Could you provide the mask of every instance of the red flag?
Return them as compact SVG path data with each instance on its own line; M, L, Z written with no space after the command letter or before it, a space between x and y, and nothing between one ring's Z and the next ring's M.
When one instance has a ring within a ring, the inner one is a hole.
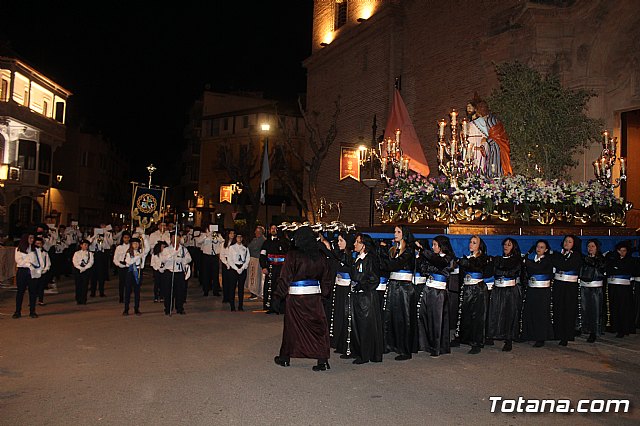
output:
M414 127L409 116L407 109L401 96L399 90L395 89L393 102L385 130L385 140L390 137L395 141L395 133L396 129L400 129L400 145L404 155L410 159L408 167L426 177L430 172L424 152L418 138Z

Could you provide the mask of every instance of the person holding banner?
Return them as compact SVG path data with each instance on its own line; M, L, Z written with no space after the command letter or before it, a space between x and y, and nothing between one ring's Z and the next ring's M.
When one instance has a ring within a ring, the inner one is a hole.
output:
M186 287L186 282L190 276L190 269L189 264L192 260L188 251L181 243L181 237L175 230L171 235L171 244L160 253L160 260L165 266L165 272L163 278L162 292L164 300L164 308L165 315L171 315L173 305L177 313L181 315L187 314L184 310L184 306Z
M125 255L125 262L127 269L125 284L124 310L123 315L129 315L130 299L132 288L134 292L134 310L136 315L141 315L140 306L140 294L142 269L144 268L145 259L144 253L140 246L141 240L138 238L132 238L130 241L129 248Z

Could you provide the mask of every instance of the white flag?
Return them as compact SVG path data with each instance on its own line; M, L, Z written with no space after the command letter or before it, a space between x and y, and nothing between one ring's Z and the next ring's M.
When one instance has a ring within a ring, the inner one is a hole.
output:
M266 182L270 177L269 161L268 154L268 139L266 139L265 142L263 162L262 166L261 183L261 189L260 202L265 205Z

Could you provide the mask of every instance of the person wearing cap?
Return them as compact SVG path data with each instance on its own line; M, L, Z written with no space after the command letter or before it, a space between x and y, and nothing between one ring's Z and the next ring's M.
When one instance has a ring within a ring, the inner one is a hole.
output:
M186 288L186 282L190 275L190 269L189 264L192 260L188 251L181 243L181 236L174 232L171 235L171 243L167 248L163 249L160 255L160 260L165 266L166 273L163 280L162 293L164 299L165 315L170 315L173 303L175 300L175 309L178 314L185 315L184 305Z
M49 281L49 276L48 272L51 267L51 261L48 252L44 248L44 238L40 236L37 236L34 241L36 258L39 265L38 270L39 277L35 278L37 282L39 305L44 306L44 293Z
M228 283L229 287L226 292L229 296L230 310L235 312L235 293L237 287L238 301L238 310L243 311L244 288L250 259L250 254L249 249L243 244L243 235L240 231L236 231L235 244L230 245L227 253L227 261L230 269L230 273Z
M136 237L130 240L129 248L125 254L125 262L127 269L125 284L124 310L123 315L129 315L129 309L131 292L133 289L134 295L134 310L136 315L141 315L140 306L140 294L142 269L144 269L145 257L144 253L140 246L141 240Z
M128 269L126 263L126 254L129 248L130 238L131 240L131 234L127 231L123 231L121 238L121 243L114 249L113 263L118 269L119 291L119 303L123 303L124 299L124 294L126 275ZM105 297L102 294L101 297Z
M88 240L84 239L80 241L80 249L74 253L72 260L74 271L76 295L76 302L80 305L86 305L89 280L91 276L91 269L94 263L94 254L88 250L90 244Z

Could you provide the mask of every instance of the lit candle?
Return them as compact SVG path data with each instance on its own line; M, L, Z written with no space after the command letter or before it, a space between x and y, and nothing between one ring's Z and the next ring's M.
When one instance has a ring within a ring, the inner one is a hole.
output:
M606 145L608 142L608 134L609 136L608 130L606 130L603 132L603 136L604 142Z
M451 127L456 126L457 122L456 118L458 114L454 108L450 114L451 118Z
M438 123L439 127L439 139L441 139L441 141L444 137L444 135L446 123L445 119L441 119Z
M465 116L462 120L461 125L461 131L463 139L466 139L468 134L468 123L466 118Z
M400 129L396 129L395 132L395 138L396 142L398 145L399 147L400 141L400 137L401 131Z
M606 176L607 174L607 159L603 156L600 160L600 162L601 174Z
M438 146L438 148L439 162L442 163L444 159L444 153L445 147L443 143L439 143Z
M621 176L627 175L626 174L626 159L621 157L620 160L620 171Z
M597 179L598 178L600 177L600 173L599 162L600 161L596 160L592 163L594 168L594 173Z
M389 155L391 154L391 150L392 140L390 136L387 140L387 155Z

